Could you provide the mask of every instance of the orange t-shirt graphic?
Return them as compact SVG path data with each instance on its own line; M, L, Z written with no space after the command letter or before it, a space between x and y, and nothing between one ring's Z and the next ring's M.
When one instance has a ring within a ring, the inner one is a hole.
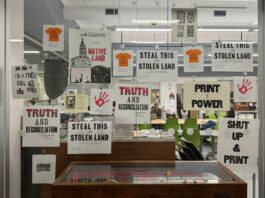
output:
M62 29L61 29L57 27L55 28L50 28L46 29L46 32L49 36L49 41L52 42L58 42L59 40L59 34L63 33L62 32Z
M201 50L197 49L191 49L186 52L186 53L189 57L189 63L199 63L199 57L202 53Z
M131 60L131 55L128 53L119 53L115 56L119 61L119 62L118 66L121 67L128 67L128 62L130 58Z

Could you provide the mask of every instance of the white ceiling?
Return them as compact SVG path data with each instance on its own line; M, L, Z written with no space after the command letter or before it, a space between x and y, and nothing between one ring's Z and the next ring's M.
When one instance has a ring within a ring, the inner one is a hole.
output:
M114 28L117 27L135 27L135 24L132 24L132 19L153 20L162 20L171 19L171 8L198 8L198 28L238 28L255 29L257 26L257 0L232 0L228 1L222 0L215 1L215 0L162 0L60 0L64 6L63 11L65 19L69 20L73 20L82 28L94 28L99 29L106 26ZM213 39L233 39L237 40L241 39L248 40L257 41L257 32L244 32L241 36L241 32L198 32L198 42L209 42ZM130 42L135 40L142 41L167 41L170 36L170 33L160 32L155 33L151 32L141 33L124 32L123 35L123 42ZM116 15L105 15L105 8L118 8L120 14ZM112 32L112 42L120 42L121 38L121 32ZM214 10L226 10L226 17L215 17L213 14Z

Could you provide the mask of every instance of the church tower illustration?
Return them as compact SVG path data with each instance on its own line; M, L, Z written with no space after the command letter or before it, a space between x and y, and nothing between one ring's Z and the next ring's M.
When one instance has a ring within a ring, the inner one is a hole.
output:
M91 82L91 71L92 63L89 57L88 57L86 44L85 43L83 34L79 35L81 36L79 48L79 54L78 56L71 58L71 71L70 82L73 83ZM78 49L78 48L76 49L77 51Z
M88 58L86 48L86 46L84 42L83 36L82 35L81 42L79 49L79 56L82 58Z
M92 64L89 57L88 57L86 45L84 41L84 38L82 34L81 37L81 41L79 47L79 56L77 56L71 59L71 67L83 68L87 67L91 67Z

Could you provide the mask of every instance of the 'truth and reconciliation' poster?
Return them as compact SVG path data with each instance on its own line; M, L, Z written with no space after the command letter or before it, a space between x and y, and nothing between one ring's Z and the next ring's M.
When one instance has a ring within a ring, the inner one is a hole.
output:
M116 88L115 101L116 99L115 118L115 122L121 124L145 124L150 123L150 113L151 91L149 87L142 85L137 85L137 86L126 84L118 84Z
M58 147L60 143L59 137L60 121L60 112L58 108L46 106L47 107L28 107L24 109L23 118L23 141L22 143L23 147Z

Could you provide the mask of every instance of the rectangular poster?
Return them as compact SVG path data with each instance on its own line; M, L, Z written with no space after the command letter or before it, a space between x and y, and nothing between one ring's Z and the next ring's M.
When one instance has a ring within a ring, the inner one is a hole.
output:
M70 74L70 83L111 83L111 76L110 72L111 64L111 31L100 30L80 29L81 30L73 29L69 29L69 52Z
M239 72L253 72L253 43L251 42L226 41L225 41L212 41L212 47L211 45L212 55L212 71L217 71L232 72L230 71Z
M22 65L18 66L12 66L12 79L11 77L12 83L12 88L13 98L18 99L28 99L37 98L39 95L38 72L37 74L37 65Z
M60 113L59 108L55 107L45 106L41 107L28 107L24 108L23 117L23 137L22 146L25 147L58 147L60 143L60 139L59 135L60 131Z
M43 25L43 51L64 51L64 25Z
M230 82L210 81L184 81L184 110L204 110L225 111L229 111L230 109Z
M64 96L64 112L67 113L80 113L87 112L88 110L88 95L82 94L68 94Z
M146 124L150 123L150 113L151 109L150 105L151 99L151 90L148 86L142 85L117 84L115 94L115 100L116 104L115 113L115 123L120 124Z
M259 122L259 119L238 119L226 118L219 120L219 127L217 151L217 160L219 161L234 171L243 172L253 173L257 169L258 151Z
M56 165L56 155L32 155L32 184L51 184L55 181Z
M90 114L93 115L111 115L114 113L113 100L114 95L113 92L115 90L109 89L91 89L90 94Z
M173 114L177 115L177 99L176 95L177 95L176 83L170 82L163 82L161 83L160 84L160 94L161 106L163 110L164 110L166 114L173 115Z
M112 122L108 121L102 122L98 122L94 121L96 122L68 122L68 154L111 154L112 132Z
M113 53L113 76L114 76L121 77L119 76L132 77L133 75L133 51L131 50L114 50Z
M204 71L204 67L203 63L204 59L203 46L197 46L193 47L183 47L184 63L184 72L202 72Z
M245 76L247 77L234 77L234 102L257 102L257 94L256 89L257 91L257 78L255 77Z
M183 9L173 8L171 12L172 16L172 20L178 20L178 23L176 23L172 24L172 28L171 37L172 42L196 42L197 40L197 10L195 9Z
M172 81L172 82L176 81L178 74L178 61L177 52L175 51L155 51L157 50L149 51L145 51L141 50L143 51L137 51L137 81L144 82L168 82Z

